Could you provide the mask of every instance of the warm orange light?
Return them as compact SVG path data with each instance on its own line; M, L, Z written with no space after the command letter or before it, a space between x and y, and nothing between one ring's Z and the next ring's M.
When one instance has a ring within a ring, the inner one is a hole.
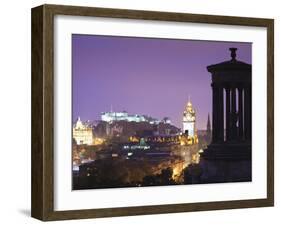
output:
M130 143L131 142L139 142L139 139L137 137L131 136L129 138Z
M104 143L105 141L105 139L101 138L96 138L98 137L94 138L94 140L93 144L96 145L100 145Z

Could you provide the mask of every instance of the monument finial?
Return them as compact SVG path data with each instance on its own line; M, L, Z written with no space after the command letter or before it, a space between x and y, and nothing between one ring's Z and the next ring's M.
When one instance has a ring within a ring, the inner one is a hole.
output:
M229 49L231 52L231 57L232 59L230 60L235 61L236 61L236 54L237 48L229 48Z

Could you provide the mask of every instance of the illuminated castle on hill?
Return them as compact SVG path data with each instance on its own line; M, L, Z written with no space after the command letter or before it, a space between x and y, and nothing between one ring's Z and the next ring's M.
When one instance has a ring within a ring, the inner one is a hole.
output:
M192 104L190 100L189 100L187 104L183 113L183 131L184 133L188 133L189 136L194 137L196 135L195 130L195 120L196 122L195 112L192 106Z
M143 115L129 115L126 111L120 112L116 112L110 111L112 112L103 112L101 115L101 120L104 121L108 122L119 121L139 122L143 122L147 120L145 118Z
M109 112L102 112L101 115L101 120L106 122L110 123L118 121L137 122L148 122L151 124L158 124L162 122L163 123L167 124L171 124L171 120L170 119L166 117L162 120L160 120L153 118L149 116L136 114L127 114L129 113L125 111L119 112L113 112L112 110Z

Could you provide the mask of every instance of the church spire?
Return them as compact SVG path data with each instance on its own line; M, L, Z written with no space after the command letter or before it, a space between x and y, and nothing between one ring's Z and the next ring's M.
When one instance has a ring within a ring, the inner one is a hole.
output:
M208 113L207 126L207 132L211 131L210 118L209 113Z

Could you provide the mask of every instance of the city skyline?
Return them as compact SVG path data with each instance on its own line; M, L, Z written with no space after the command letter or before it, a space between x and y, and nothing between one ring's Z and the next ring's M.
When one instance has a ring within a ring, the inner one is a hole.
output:
M121 37L109 36L83 35L73 34L72 43L73 109L72 120L74 121L79 115L82 120L99 120L101 112L109 112L112 106L114 111L126 111L133 114L148 115L161 120L165 117L169 117L174 125L181 129L183 112L189 96L196 112L196 128L201 129L206 129L208 114L212 112L212 102L211 77L206 68L209 64L230 60L229 47L238 47L237 56L238 60L251 64L251 43L243 43L185 40L158 39L152 38Z

